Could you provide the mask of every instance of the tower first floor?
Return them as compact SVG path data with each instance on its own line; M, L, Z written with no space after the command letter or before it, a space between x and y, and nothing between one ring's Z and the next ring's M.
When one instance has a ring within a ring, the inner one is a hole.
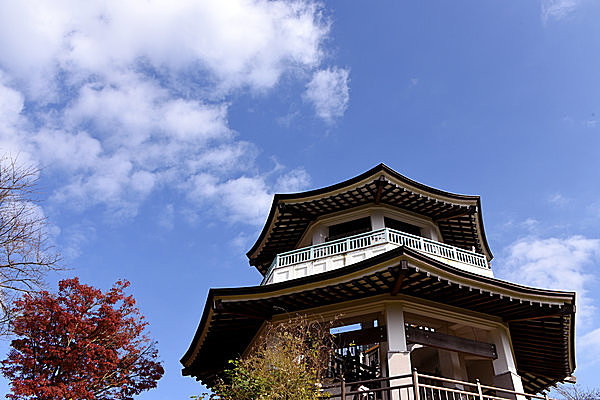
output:
M536 393L570 377L575 367L574 352L574 329L575 293L551 291L521 286L455 268L415 251L401 247L348 267L294 280L263 286L211 290L200 324L189 349L182 359L183 374L193 376L209 386L225 367L228 360L244 354L261 331L266 321L279 322L299 314L309 318L335 320L339 327L335 330L337 345L331 364L333 374L342 375L346 380L379 382L388 386L408 387L420 379L426 389L428 380L442 379L440 385L466 391L469 382L479 382L480 387L494 387L520 393Z

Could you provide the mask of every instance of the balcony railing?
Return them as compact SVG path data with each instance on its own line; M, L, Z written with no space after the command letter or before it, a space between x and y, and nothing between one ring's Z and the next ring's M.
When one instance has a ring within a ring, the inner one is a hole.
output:
M508 399L521 400L552 400L546 395L529 394L508 389L480 384L479 379L474 382L468 382L423 374L413 371L413 373L404 375L352 382L340 381L338 383L322 386L323 392L322 399L333 399L346 400L350 399L387 400L494 400L504 400Z
M386 244L401 245L433 256L486 270L491 269L484 255L452 246L426 238L387 228L369 232L325 243L278 254L273 261L262 283L268 283L270 277L274 270L292 265L303 263L343 254L373 246Z

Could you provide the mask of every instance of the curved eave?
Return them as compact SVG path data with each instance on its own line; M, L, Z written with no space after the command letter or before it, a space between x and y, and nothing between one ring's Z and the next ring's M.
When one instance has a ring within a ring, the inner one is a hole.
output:
M402 283L401 292L406 295L470 310L502 318L509 326L513 340L518 370L523 377L527 390L537 392L559 381L572 373L575 367L574 350L574 293L539 289L520 285L463 271L432 259L412 250L400 247L356 264L328 272L270 285L235 288L211 289L201 322L189 348L181 360L184 375L192 375L208 384L228 360L241 354L265 321L282 312L295 312L324 305L339 303L360 298L389 294L400 272L400 262L406 259L410 272ZM548 343L536 354L531 354L540 339ZM545 363L538 363L538 357L545 358Z
M489 246L486 235L484 227L482 208L481 204L481 200L479 196L475 196L477 197L477 206L478 214L477 212L478 222L478 232L482 245L483 245L485 254L489 262L493 258L493 254Z
M476 219L476 242L489 261L493 258L485 233L481 208L480 196L458 194L445 191L428 186L405 177L384 164L379 164L370 170L351 179L329 186L304 192L288 194L276 194L273 199L267 220L257 240L247 254L251 265L255 265L264 276L267 269L264 264L265 260L257 261L261 256L264 247L268 242L277 222L281 217L282 213L279 208L288 205L292 205L309 202L328 197L345 190L350 191L360 186L375 182L382 176L389 178L389 183L396 184L419 196L423 195L442 203L454 204L455 206L476 209L472 212ZM283 248L278 248L278 252L292 250L303 232L317 215L306 216L306 221L300 223L299 229L303 231L299 232ZM271 255L266 259L272 259Z

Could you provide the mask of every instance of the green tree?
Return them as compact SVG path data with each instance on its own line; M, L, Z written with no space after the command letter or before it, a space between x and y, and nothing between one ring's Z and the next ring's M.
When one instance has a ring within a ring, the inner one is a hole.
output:
M260 400L314 400L323 396L321 389L333 347L333 337L330 333L331 324L317 321L310 321L303 317L280 323L267 323L264 330L247 355L231 362L231 368L225 371L223 378L212 388L214 394L210 395L192 396L193 399Z

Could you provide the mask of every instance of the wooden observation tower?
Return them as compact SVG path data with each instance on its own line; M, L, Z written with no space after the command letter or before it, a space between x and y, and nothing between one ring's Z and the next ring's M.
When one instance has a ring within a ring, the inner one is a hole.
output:
M244 353L265 322L284 320L292 313L330 319L342 314L339 342L334 361L336 374L345 378L328 390L339 398L462 400L492 400L497 397L525 399L525 393L541 393L556 383L572 380L575 367L574 334L575 312L575 293L554 291L523 286L494 278L490 262L493 257L486 240L479 197L449 193L415 182L382 164L358 176L325 188L300 193L275 195L268 218L258 239L247 254L249 261L265 277L259 286L210 290L201 321L190 346L182 359L183 374L194 377L209 386L226 366L227 361ZM358 388L347 381L359 381L363 397L358 397Z

